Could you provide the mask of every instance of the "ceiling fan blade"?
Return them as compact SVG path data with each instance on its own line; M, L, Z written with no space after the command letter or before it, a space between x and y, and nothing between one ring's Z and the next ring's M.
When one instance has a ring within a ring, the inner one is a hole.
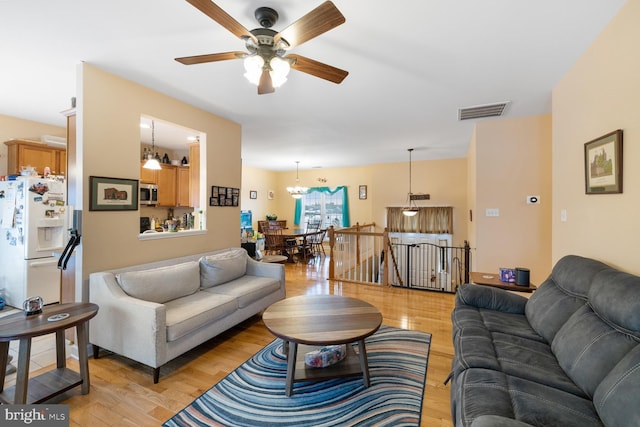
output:
M250 38L257 43L257 39L253 34L221 8L210 0L186 0L195 7L239 38L243 39Z
M258 95L265 94L276 92L273 86L272 79L270 73L268 69L264 69L261 76L258 87Z
M346 78L349 73L346 71L320 62L300 55L291 54L286 56L286 58L292 58L296 60L290 67L294 69L338 84L342 82Z
M326 1L318 7L290 25L274 37L274 43L276 43L281 39L285 39L290 47L297 46L330 30L344 23L346 19L331 1Z
M228 60L239 59L247 54L244 52L234 51L236 52L228 52L212 54L208 54L192 56L175 58L175 60L185 65L192 65L196 64L212 62Z

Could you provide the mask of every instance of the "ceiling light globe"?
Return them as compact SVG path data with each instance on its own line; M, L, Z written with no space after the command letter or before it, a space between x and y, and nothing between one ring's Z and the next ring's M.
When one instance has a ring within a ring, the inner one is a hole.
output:
M275 88L279 87L287 81L287 77L290 71L290 65L288 61L277 56L272 58L270 62L271 71L272 83Z
M143 166L143 168L147 169L156 170L160 170L161 166L158 160L150 156L149 157L148 159Z
M249 82L258 86L262 72L264 64L263 58L257 55L252 55L248 56L244 59L244 65L246 72L244 76Z
M418 210L416 209L403 209L402 213L404 216L411 217L415 216L418 212Z

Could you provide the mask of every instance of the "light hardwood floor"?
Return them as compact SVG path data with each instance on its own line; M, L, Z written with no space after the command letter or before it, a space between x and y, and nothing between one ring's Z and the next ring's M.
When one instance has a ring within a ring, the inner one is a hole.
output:
M91 383L90 394L80 395L79 388L69 391L55 401L70 405L70 426L157 426L168 419L274 339L264 326L259 316L255 316L236 327L202 345L162 367L159 384L153 384L151 368L113 354L101 351L101 359L89 361ZM449 402L449 386L442 385L450 370L453 353L450 314L454 304L454 295L434 292L326 281L327 264L321 261L314 264L287 264L286 269L287 297L305 294L334 294L358 298L373 304L381 311L385 325L429 332L432 336L423 406L422 426L452 426ZM69 359L69 366L77 370L77 361Z

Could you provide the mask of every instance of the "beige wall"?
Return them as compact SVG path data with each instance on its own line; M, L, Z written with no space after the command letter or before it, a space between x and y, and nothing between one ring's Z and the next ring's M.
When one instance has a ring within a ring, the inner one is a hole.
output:
M408 161L400 163L378 164L365 167L299 170L300 184L304 186L325 186L332 187L347 185L348 191L351 225L374 222L382 228L386 221L386 206L403 206L406 202L408 187ZM421 206L454 206L454 244L462 245L467 238L466 221L466 184L467 176L465 159L448 159L450 160L412 161L412 189L414 193L429 193L432 200L417 202ZM259 219L263 219L266 213L276 213L279 219L286 219L289 224L293 224L295 202L286 191L286 187L295 185L296 172L272 172L245 166L243 170L242 209L252 209L255 228ZM367 185L367 200L359 200L359 185ZM249 200L249 190L258 190L258 200ZM267 200L266 193L268 189L274 190L275 196L273 200ZM319 182L318 178L327 179L326 183Z
M206 183L202 193L208 197L212 185L240 187L241 181L241 127L236 124L86 64L79 65L78 118L77 135L82 167L79 173L82 178L82 199L78 205L83 205L82 276L85 281L91 272L239 245L240 208L211 208L204 206L208 231L203 235L144 241L138 239L140 215L138 211L99 212L89 211L89 176L100 176L139 179L140 116L145 115L171 122L206 133L206 141L202 141L201 155L206 166Z
M467 209L466 190L467 173L466 166L466 159L446 159L446 160L412 161L412 192L416 194L430 194L430 200L421 201L417 202L418 206L452 206L454 210L454 226L453 242L454 246L462 246L467 237L466 213ZM386 216L386 207L400 207L406 205L409 182L408 159L407 162L382 164L376 164L372 172L372 181L375 192L372 205L374 221L384 225Z
M497 272L500 267L522 267L531 269L531 281L538 284L547 277L551 268L551 137L551 115L531 117L482 121L476 125L470 153L476 157L470 157L468 167L475 176L470 178L471 188L469 192L471 202L475 198L475 204L472 208L474 240L469 243L475 250L473 257L473 271ZM541 204L526 204L527 195L539 196ZM485 212L488 208L499 209L499 217L488 217Z
M18 118L5 115L0 115L0 143L11 139L27 139L39 141L43 135L48 135L60 137L66 137L66 128ZM0 176L7 175L7 146L2 143L0 146Z
M640 0L630 0L553 90L553 230L552 255L554 262L566 254L576 254L598 259L629 272L640 274L640 266L636 252L640 233L640 168L636 167L636 160L640 161L640 62L637 43L640 38ZM617 129L623 129L623 194L585 195L584 143ZM560 222L560 212L564 208L567 212L567 222Z

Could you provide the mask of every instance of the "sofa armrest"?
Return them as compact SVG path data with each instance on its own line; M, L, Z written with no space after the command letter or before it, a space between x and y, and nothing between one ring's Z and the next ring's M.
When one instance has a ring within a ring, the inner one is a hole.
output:
M483 415L474 419L470 427L533 427L529 424L513 419L506 418L501 416L493 415Z
M166 310L165 305L134 298L126 294L116 281L114 274L105 272L90 273L89 284L89 300L101 307L98 313L90 322L90 343L127 357L152 367L157 367L165 363L166 355Z
M285 283L285 269L284 265L276 263L265 263L256 261L252 258L248 257L246 269L246 274L252 276L267 277L279 280L281 282L281 286L284 287Z
M524 314L526 304L528 299L522 296L514 294L502 289L483 285L469 284L464 284L458 288L456 295L456 306L464 305L510 313Z

